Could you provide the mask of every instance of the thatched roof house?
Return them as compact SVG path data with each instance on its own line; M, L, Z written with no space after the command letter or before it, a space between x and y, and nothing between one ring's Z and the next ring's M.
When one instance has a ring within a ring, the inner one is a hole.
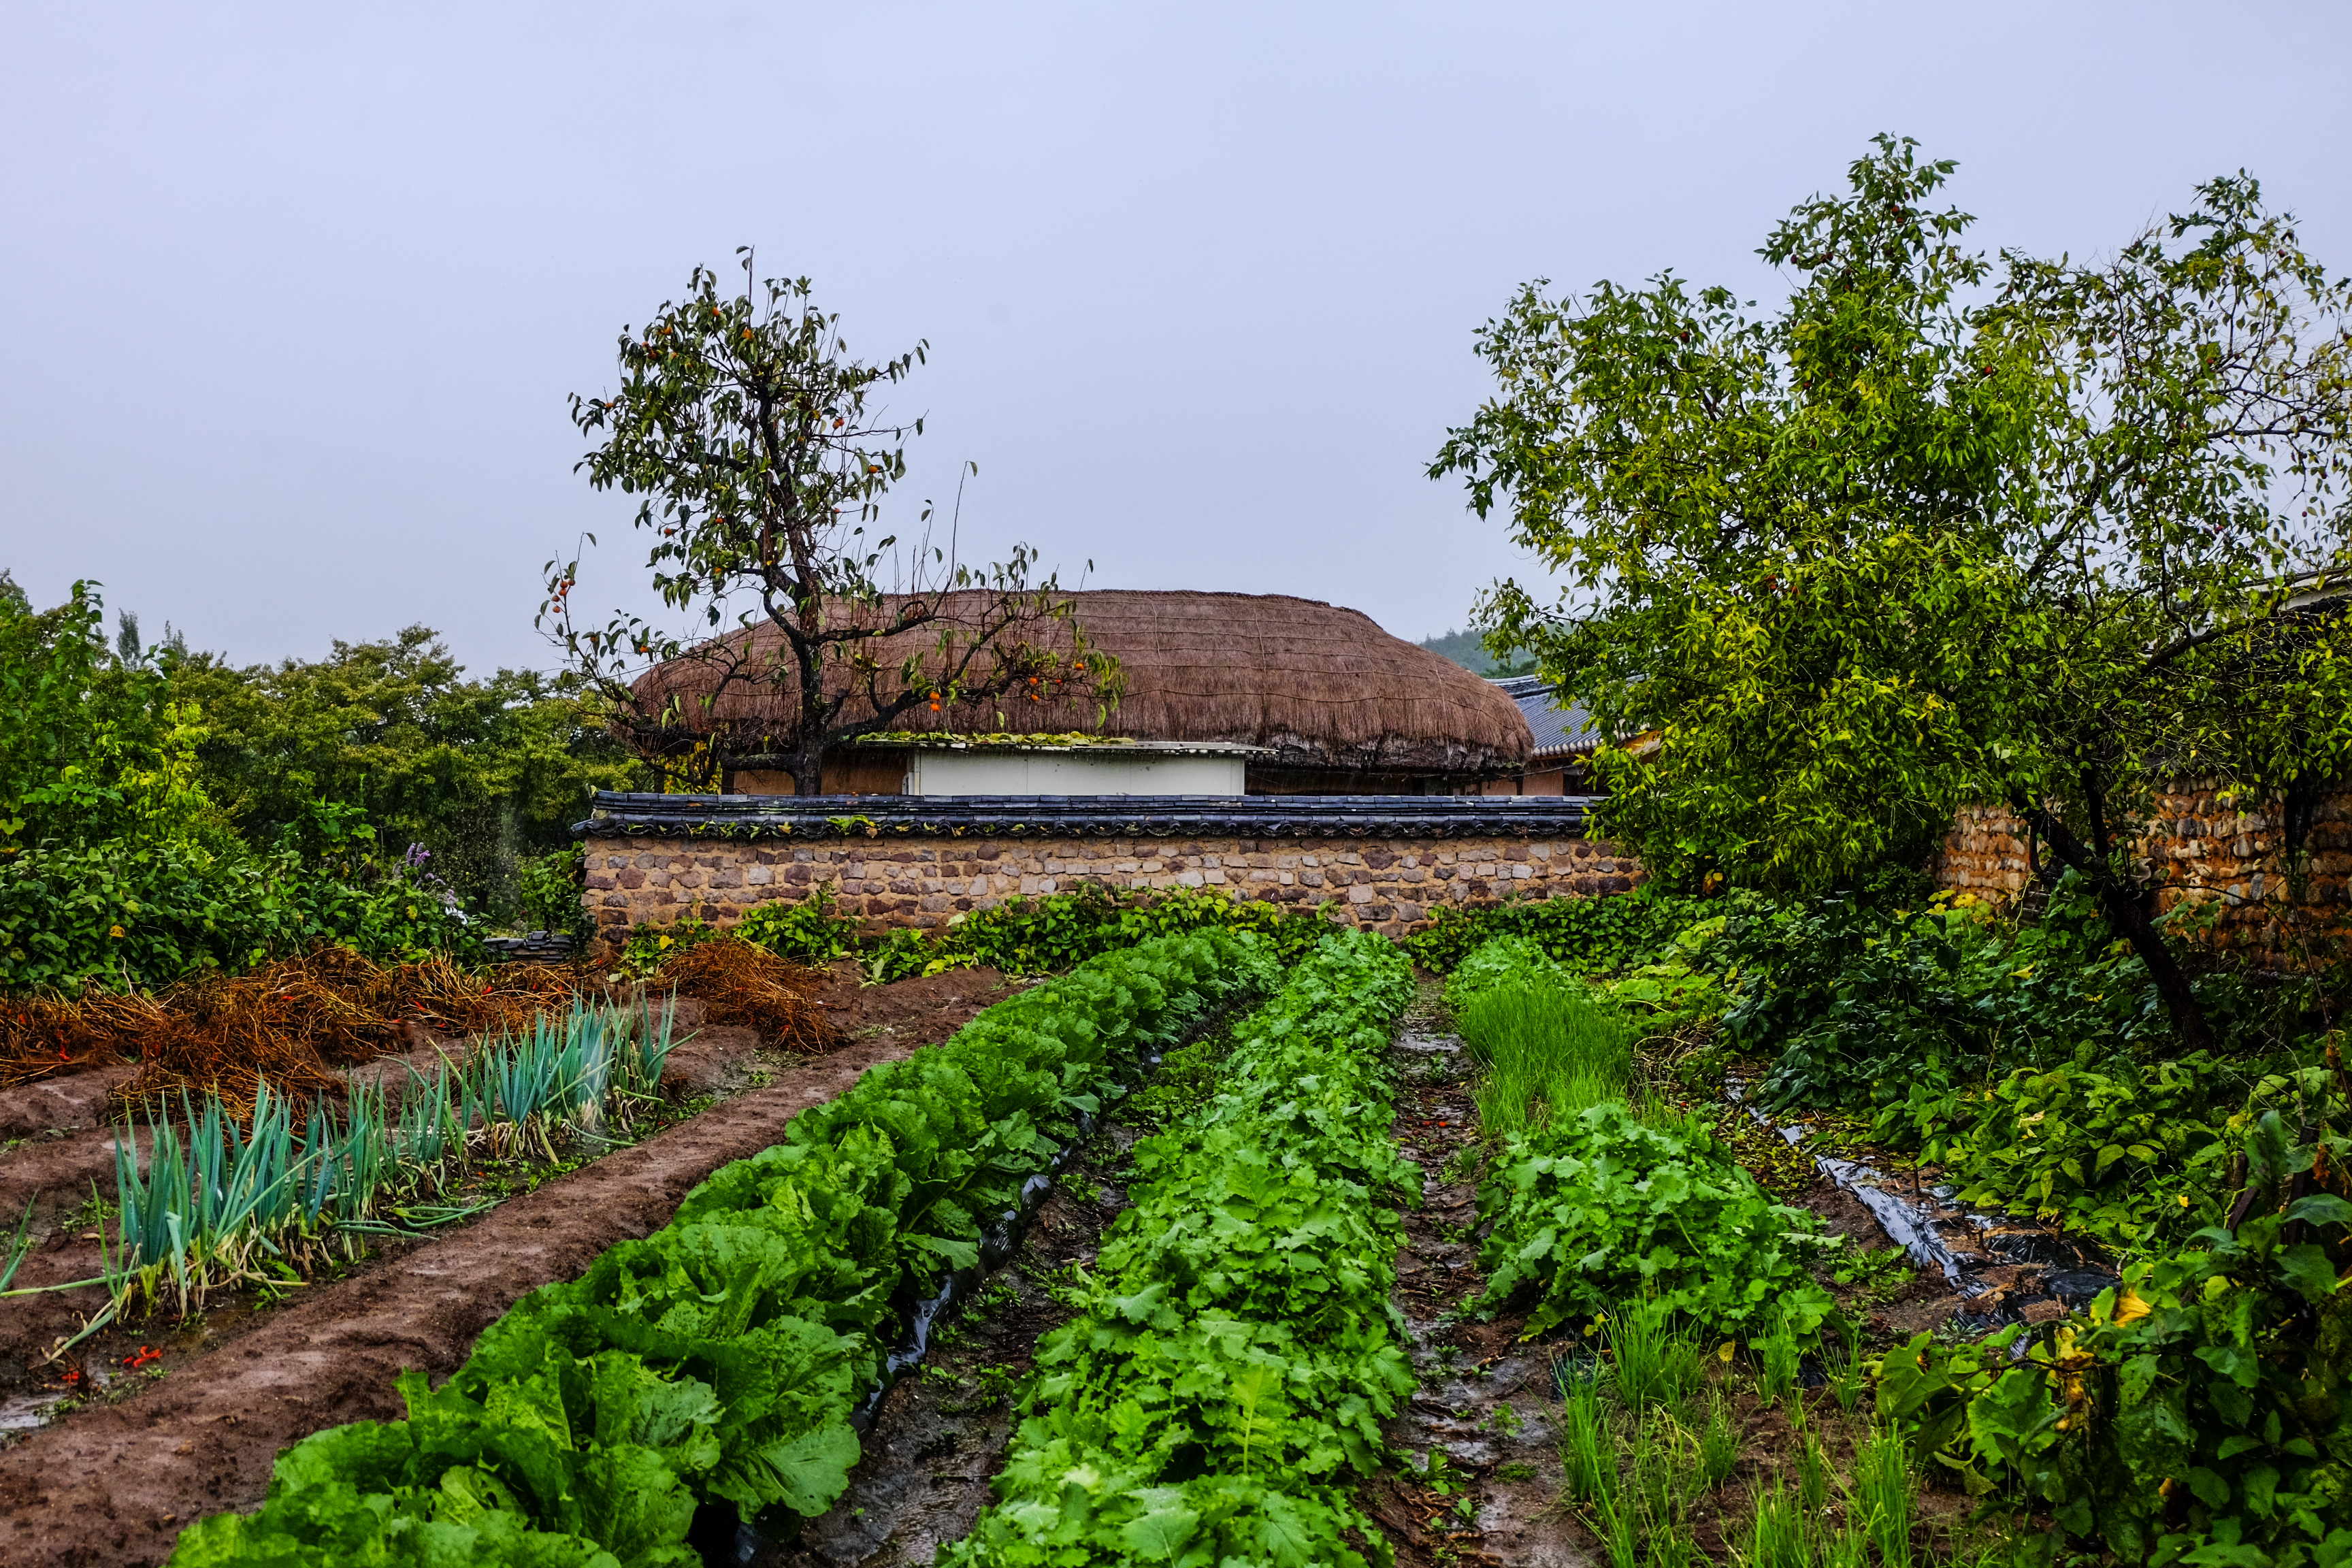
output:
M935 714L920 704L893 727L947 736L1003 733L1049 737L1080 731L1188 751L1244 755L1248 793L1446 793L1527 767L1533 738L1509 694L1433 653L1388 635L1360 612L1286 595L1099 590L1066 594L1089 644L1121 661L1126 692L1099 729L1094 700L952 705ZM793 703L792 689L732 690L706 704L713 679L702 666L683 660L651 670L636 686L640 702L656 709L674 696L685 728L710 737L733 760L728 788L743 793L789 793L792 782L761 752ZM912 746L837 746L826 762L826 793L894 794L907 786ZM733 637L762 657L782 640L772 626ZM877 648L883 665L895 666L911 648Z

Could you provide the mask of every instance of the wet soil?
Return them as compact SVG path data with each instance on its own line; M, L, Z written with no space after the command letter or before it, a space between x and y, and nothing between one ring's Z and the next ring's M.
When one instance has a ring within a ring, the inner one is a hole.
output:
M1879 1291L1868 1304L1888 1308L1869 1322L1874 1341L1904 1337L1950 1324L1953 1331L1980 1334L2009 1324L2050 1322L2083 1307L2119 1278L2096 1245L2027 1217L1979 1209L1960 1202L1941 1169L1851 1136L1823 1135L1798 1115L1778 1118L1754 1107L1748 1097L1757 1068L1738 1065L1724 1083L1719 1130L1731 1138L1751 1170L1780 1197L1811 1208L1861 1247L1898 1248L1911 1259L1914 1284L1896 1297ZM1870 1223L1850 1219L1859 1209Z
M1391 1053L1398 1074L1395 1137L1423 1174L1422 1202L1405 1212L1406 1245L1399 1255L1396 1300L1407 1321L1411 1355L1422 1386L1386 1432L1391 1445L1411 1458L1413 1470L1383 1475L1360 1489L1358 1501L1394 1545L1401 1568L1473 1563L1513 1564L1517 1568L1582 1568L1597 1561L1581 1531L1556 1503L1564 1485L1549 1350L1522 1341L1523 1314L1478 1322L1467 1309L1485 1286L1476 1260L1475 1184L1478 1134L1466 1056L1444 1016L1440 983L1427 981Z
M795 1537L743 1559L749 1568L916 1568L931 1563L937 1547L966 1536L984 1506L1017 1423L1014 1409L1038 1341L1073 1315L1059 1298L1074 1266L1093 1266L1104 1234L1126 1204L1127 1152L1142 1133L1113 1121L1079 1146L1035 1216L1015 1256L971 1297L935 1339L922 1365L886 1393L847 1491L829 1513L807 1522Z
M390 1242L342 1276L290 1290L279 1304L227 1296L189 1323L153 1321L103 1331L68 1362L43 1361L55 1325L33 1314L96 1310L97 1289L9 1300L0 1324L9 1354L0 1372L21 1384L20 1400L76 1394L75 1405L0 1453L0 1560L14 1564L160 1563L182 1526L203 1514L258 1504L278 1451L325 1426L399 1415L391 1378L404 1367L444 1376L462 1362L478 1333L530 1288L576 1276L608 1246L656 1230L710 1170L774 1143L791 1115L842 1092L867 1068L947 1036L1010 989L993 972L966 971L860 991L853 973L837 973L823 996L845 1044L829 1055L775 1063L776 1079L509 1199L477 1220L428 1240ZM721 1092L753 1058L756 1042L711 1031L679 1063ZM18 1284L34 1283L33 1266L66 1267L84 1238L61 1205Z

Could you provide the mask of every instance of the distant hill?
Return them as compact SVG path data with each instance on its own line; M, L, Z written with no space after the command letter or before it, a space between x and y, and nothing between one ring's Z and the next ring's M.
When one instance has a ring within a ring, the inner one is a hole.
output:
M1485 650L1478 632L1465 629L1453 631L1425 639L1419 645L1476 674L1491 678L1531 674L1535 672L1533 658L1525 658L1515 663L1499 663Z

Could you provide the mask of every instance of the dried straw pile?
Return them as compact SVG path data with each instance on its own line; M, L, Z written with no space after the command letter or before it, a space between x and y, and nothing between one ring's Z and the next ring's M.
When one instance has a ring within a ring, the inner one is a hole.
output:
M115 1092L122 1105L174 1102L182 1091L217 1090L234 1105L249 1102L257 1078L285 1091L332 1092L341 1087L332 1069L405 1048L404 1024L412 1019L445 1033L472 1035L515 1027L548 1008L567 1005L579 982L568 968L546 964L510 964L481 979L442 958L389 967L377 965L346 948L324 945L309 955L278 961L245 975L194 975L158 996L93 994L78 1000L41 996L0 999L0 1087L125 1061L137 1061L138 1072Z
M840 1042L811 996L825 981L824 972L793 963L733 936L720 936L685 947L663 962L648 989L666 990L702 1001L709 1024L751 1026L773 1047L809 1053L826 1051Z

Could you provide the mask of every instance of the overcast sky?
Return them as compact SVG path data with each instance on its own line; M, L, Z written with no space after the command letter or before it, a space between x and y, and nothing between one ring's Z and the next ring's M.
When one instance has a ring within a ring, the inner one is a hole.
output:
M899 500L946 499L961 459L981 465L963 506L965 553L997 556L1017 540L1096 586L1286 592L1358 607L1410 639L1459 625L1476 589L1525 563L1424 468L1486 391L1470 337L1525 279L1638 280L1664 268L1761 296L1781 288L1752 254L1773 221L1891 130L1962 164L1952 191L1986 246L2109 251L2214 173L2250 168L2335 270L2352 268L2352 11L2339 5L53 5L13 0L0 13L0 285L7 303L7 374L0 383L0 559L44 605L89 575L119 605L242 660L308 656L425 621L477 668L552 661L530 626L542 561L600 531L577 595L584 608L625 598L644 572L621 500L588 490L565 399L613 386L615 336L750 243L765 272L810 275L856 351L879 358L928 338L931 360L892 405L930 418Z

